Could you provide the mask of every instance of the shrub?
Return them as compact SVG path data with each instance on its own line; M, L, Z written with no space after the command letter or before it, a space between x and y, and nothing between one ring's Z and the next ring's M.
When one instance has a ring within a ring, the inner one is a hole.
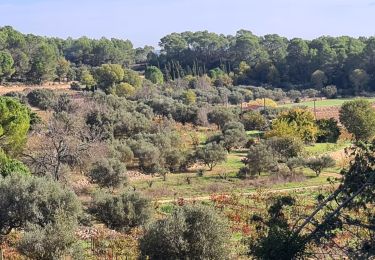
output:
M328 142L332 143L336 143L340 135L340 129L338 125L338 122L333 118L329 118L331 119L320 119L316 122L319 129L319 131L317 137L317 142L320 143L324 143Z
M17 160L9 158L0 148L0 174L3 178L11 174L16 173L14 174L29 175L30 173L28 167L21 162Z
M320 157L312 157L305 160L305 166L309 168L315 172L317 176L319 176L323 170L323 169L336 166L335 165L335 160L331 157L328 155L324 155Z
M227 245L230 238L227 226L222 216L218 215L214 210L205 206L185 206L174 211L170 216L165 219L159 220L155 222L147 228L144 236L140 241L140 245L141 253L144 258L157 259L228 259L229 253L229 249Z
M92 182L97 184L101 187L110 188L117 188L125 184L126 184L127 180L126 169L125 165L116 159L103 159L95 162L92 168L89 173L89 177Z
M56 220L47 224L44 228L37 225L31 225L27 227L23 236L17 247L20 253L31 259L47 260L56 259L60 259L65 256L70 256L74 259L85 259L83 255L78 253L82 253L81 249L77 243L77 239L75 234L75 230L77 226L77 220L69 216L69 213L61 214L61 213L56 216Z
M241 121L247 131L252 130L263 130L267 127L267 123L265 119L259 112L253 111L247 111L249 112L245 112L242 116Z
M81 207L76 195L72 192L61 187L58 183L45 178L39 178L31 176L27 176L18 174L12 174L4 178L0 178L0 235L6 235L15 228L24 228L29 224L44 227L50 223L56 221L56 216L60 213L65 213L76 220L81 213Z
M223 146L219 144L214 143L210 143L203 147L199 147L196 152L196 158L207 166L208 166L211 171L217 164L218 163L226 160L226 156L227 154Z
M356 141L363 140L365 141L370 139L374 136L375 132L375 112L371 105L370 101L360 99L358 100L348 101L343 104L340 110L340 122L344 125L348 132L354 135Z
M31 91L31 92L27 94L27 98L30 105L39 108L43 110L45 110L49 109L53 107L56 101L57 97L54 91L47 89L36 89Z
M274 151L279 155L280 159L285 160L289 158L296 157L302 154L304 147L303 143L297 138L289 137L273 137L266 140L266 144Z
M143 225L147 222L151 215L150 206L149 200L141 196L138 192L129 191L123 193L119 195L113 195L101 193L97 194L94 198L92 203L90 207L90 212L100 221L106 224L110 228L120 231L125 231L135 227Z

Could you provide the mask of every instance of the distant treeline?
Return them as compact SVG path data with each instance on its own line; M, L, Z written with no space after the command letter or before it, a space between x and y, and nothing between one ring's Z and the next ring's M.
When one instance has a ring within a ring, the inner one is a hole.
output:
M238 31L235 36L212 33L207 31L193 32L173 33L164 37L160 41L160 52L156 52L153 47L147 46L135 49L130 41L124 40L103 38L96 40L83 37L76 39L69 38L65 40L57 38L48 38L22 34L8 26L0 28L0 78L2 82L7 81L30 82L39 83L46 80L74 80L82 67L97 67L103 64L119 64L126 68L136 64L157 66L163 73L166 81L185 77L189 75L196 76L208 75L215 80L219 77L224 81L222 85L265 85L287 89L301 89L312 88L319 89L328 85L335 85L340 93L347 94L358 94L362 92L375 90L375 37L365 38L366 37L354 38L346 36L338 37L324 36L310 41L297 38L289 40L276 34L257 36L249 31L243 30Z

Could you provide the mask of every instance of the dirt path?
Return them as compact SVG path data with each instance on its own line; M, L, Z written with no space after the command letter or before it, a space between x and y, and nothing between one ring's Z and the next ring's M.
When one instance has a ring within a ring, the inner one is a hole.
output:
M275 189L269 190L266 192L271 193L278 193L300 191L304 191L309 190L309 191L313 190L317 190L324 187L332 187L332 185L330 184L325 184L323 185L317 185L301 187L293 188ZM208 195L204 195L206 196L190 197L180 197L185 201L205 201L210 200L210 196ZM156 202L162 204L171 203L176 201L176 199L166 199L164 200L156 200ZM251 195L257 193L257 190L245 193L238 193L238 195L242 196L246 196Z
M70 84L45 84L43 85L38 85L40 86L34 85L24 85L4 86L0 86L0 95L4 95L10 92L22 92L27 89L42 89L61 90L66 90L70 89Z

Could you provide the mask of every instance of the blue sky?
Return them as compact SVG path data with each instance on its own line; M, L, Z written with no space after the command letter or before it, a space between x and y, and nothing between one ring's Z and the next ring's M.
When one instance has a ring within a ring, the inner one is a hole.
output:
M102 36L129 39L137 46L142 46L146 44L156 46L162 36L174 32L205 30L227 34L233 34L240 29L250 30L259 35L271 33L277 33L289 38L298 37L309 39L324 35L335 35L368 36L375 35L375 0L0 0L0 26L9 25L22 32L48 36L66 37L71 36L75 38L85 35L94 38L98 38Z

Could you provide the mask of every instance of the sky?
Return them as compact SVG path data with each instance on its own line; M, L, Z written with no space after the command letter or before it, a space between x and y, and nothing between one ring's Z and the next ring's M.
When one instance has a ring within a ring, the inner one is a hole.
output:
M130 39L137 47L145 45L157 46L160 39L169 33L176 32L206 30L213 32L234 35L238 30L243 29L249 30L258 35L276 33L289 38L298 37L306 39L311 39L324 35L338 36L342 35L359 36L370 36L375 35L375 0L0 0L0 26L9 25L24 33L65 38L70 37L77 38L84 35L93 38L107 37L111 38Z

